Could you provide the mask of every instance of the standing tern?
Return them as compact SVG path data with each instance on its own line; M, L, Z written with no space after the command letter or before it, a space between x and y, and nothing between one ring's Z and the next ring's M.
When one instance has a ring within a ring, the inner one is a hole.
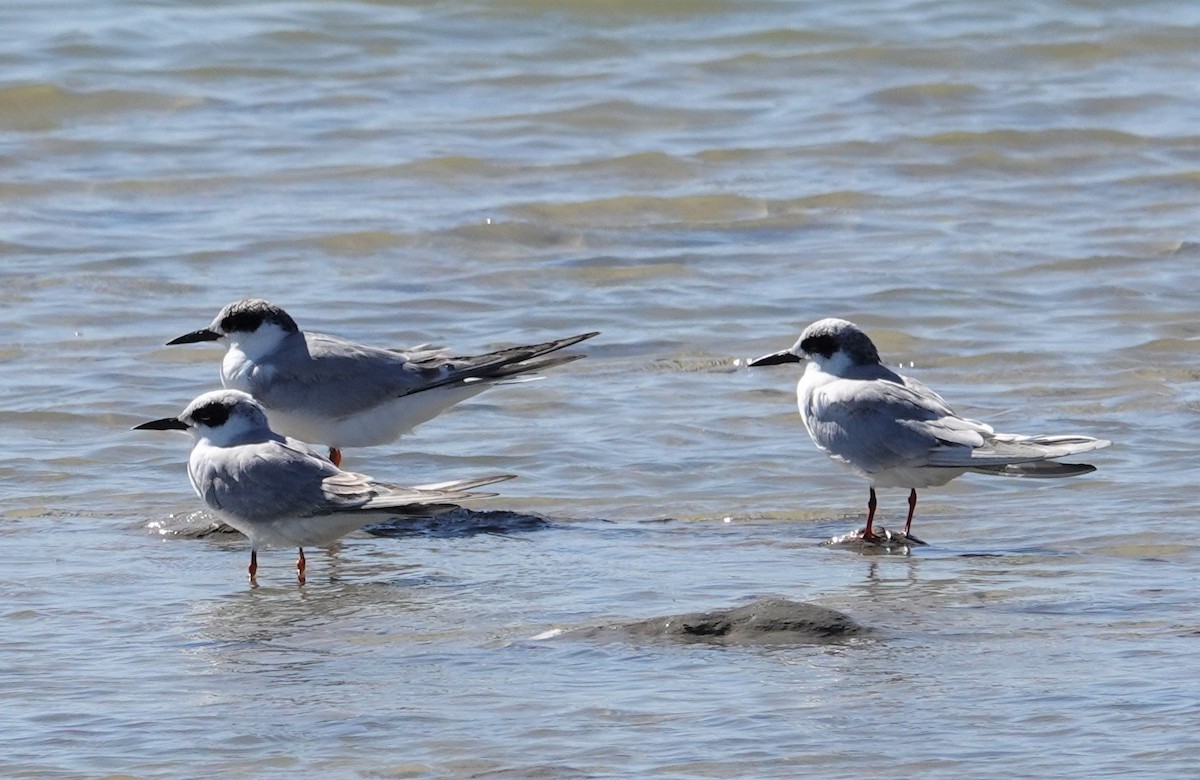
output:
M262 407L248 394L235 390L216 390L198 396L178 415L136 425L134 430L179 430L189 432L195 441L188 460L188 475L194 491L219 517L251 539L251 556L248 570L251 583L256 584L258 546L292 546L300 549L297 565L298 581L304 583L306 563L303 547L328 546L341 537L403 507L490 496L494 493L474 493L469 490L513 478L507 474L411 487L401 487L377 482L362 474L346 472L299 441L279 435L270 428Z
M797 387L798 410L814 444L829 456L869 480L870 490L864 540L876 539L872 527L876 506L875 488L910 488L904 536L909 537L917 500L917 489L942 485L968 471L1009 477L1060 478L1094 472L1095 466L1055 462L1059 458L1110 446L1111 442L1082 435L1046 435L1032 436L998 433L985 423L957 416L939 395L916 380L897 374L881 364L878 351L868 336L853 323L829 317L808 325L792 348L751 360L748 365L760 366L809 360Z
M223 340L228 348L220 368L223 386L252 394L267 412L273 428L283 434L329 447L330 460L340 465L342 448L371 446L391 442L454 405L499 383L531 380L533 373L582 358L584 354L545 356L597 335L596 331L538 344L515 347L475 356L453 357L441 350L423 346L397 350L360 345L336 336L302 331L283 309L263 299L244 299L226 305L208 327L172 339L167 345Z

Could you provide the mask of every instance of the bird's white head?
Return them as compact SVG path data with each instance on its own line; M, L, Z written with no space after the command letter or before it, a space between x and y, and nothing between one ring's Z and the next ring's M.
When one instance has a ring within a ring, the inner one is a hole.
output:
M261 406L249 394L236 390L224 389L205 393L197 397L176 417L163 418L135 426L135 430L180 430L189 432L197 441L204 440L215 446L227 446L267 440L275 436L269 427L267 417Z
M244 299L226 305L208 327L184 335L169 341L169 345L221 340L238 349L253 361L274 352L287 337L300 332L297 324L283 309L263 299Z
M809 360L824 372L839 375L852 366L876 365L880 362L878 351L868 336L852 322L836 318L826 318L813 323L806 328L793 346L788 349L761 357L750 362L751 367Z

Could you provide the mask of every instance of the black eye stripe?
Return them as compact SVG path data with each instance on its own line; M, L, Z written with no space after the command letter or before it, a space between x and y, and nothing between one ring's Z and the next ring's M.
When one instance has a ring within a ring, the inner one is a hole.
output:
M809 337L803 340L800 345L802 350L807 354L819 354L828 359L837 351L838 347L837 340L832 336L823 334Z
M221 331L225 333L238 332L253 332L261 325L265 318L261 312L247 311L239 311L225 316L220 323Z
M230 412L229 406L217 402L213 402L200 407L194 410L191 415L192 419L197 423L210 427L218 427L224 424L228 419Z

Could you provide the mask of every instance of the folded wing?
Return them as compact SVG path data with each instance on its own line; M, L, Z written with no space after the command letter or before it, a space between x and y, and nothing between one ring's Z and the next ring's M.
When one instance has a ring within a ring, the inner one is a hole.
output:
M1048 435L1030 436L996 433L990 425L956 415L943 399L921 383L885 370L886 376L863 377L870 382L845 380L829 383L813 394L804 418L816 443L832 456L845 460L868 473L905 466L959 468L1003 475L1044 478L1071 476L1093 470L1093 466L1045 462L1110 446L1110 441L1079 435Z
M991 467L1014 467L1022 464L1032 464L1078 454L1110 446L1110 441L1077 435L1051 435L1027 436L1012 434L990 434L983 437L984 441L980 446L969 448L945 442L930 452L927 465L970 468ZM1066 473L1055 473L1055 469L1045 466L1035 467L1027 465L1023 468L1005 468L997 472L1009 476L1071 476ZM1089 466L1077 473L1085 473L1093 468ZM1056 464L1062 467L1069 464Z
M491 497L496 493L474 492L475 488L515 478L515 475L507 474L490 475L486 477L411 487L398 486L375 482L365 475L349 472L340 472L324 479L321 485L328 501L326 511L348 511L365 512L395 509L401 507Z

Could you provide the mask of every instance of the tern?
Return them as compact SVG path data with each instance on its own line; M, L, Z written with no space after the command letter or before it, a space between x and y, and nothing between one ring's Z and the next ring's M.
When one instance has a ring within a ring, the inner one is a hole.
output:
M246 393L235 390L216 390L199 395L179 415L137 424L133 430L176 430L189 432L195 441L188 460L188 475L194 491L216 515L251 539L251 556L248 570L251 583L256 585L257 553L259 546L288 546L300 548L296 574L300 583L305 581L306 562L303 547L326 546L347 534L407 506L494 496L469 490L513 478L509 473L407 488L383 483L362 474L344 471L301 441L282 436L271 429L262 406Z
M997 433L988 424L958 416L938 394L916 380L896 373L881 364L876 346L860 328L844 319L826 318L809 325L791 348L749 361L748 366L763 366L808 360L796 390L799 412L810 438L823 453L869 480L868 514L863 539L876 539L872 525L877 504L875 488L909 488L908 513L903 535L909 538L917 501L917 489L943 485L966 472L1025 478L1064 478L1092 472L1095 466L1060 462L1056 459L1110 446L1110 441L1079 435L1024 435Z
M456 404L497 384L538 378L531 374L582 358L583 354L549 355L599 334L594 332L467 357L455 357L427 346L396 350L358 344L336 336L303 331L285 310L263 299L243 299L226 305L208 326L170 340L168 345L221 341L228 345L220 370L223 386L249 393L264 407L275 430L303 441L327 445L330 459L339 466L343 448L372 446L391 442Z

